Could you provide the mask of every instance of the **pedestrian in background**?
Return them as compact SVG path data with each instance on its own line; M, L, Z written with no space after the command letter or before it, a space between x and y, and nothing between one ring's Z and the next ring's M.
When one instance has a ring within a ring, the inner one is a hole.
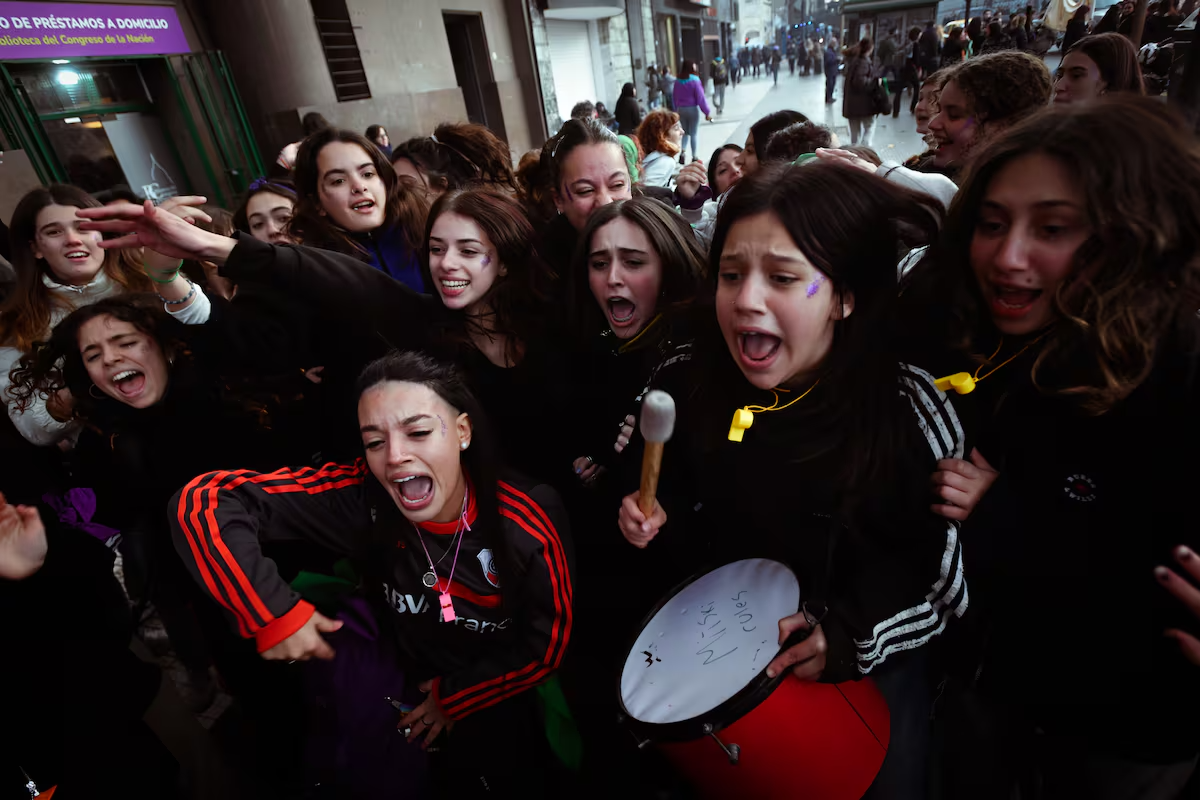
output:
M673 75L669 66L664 65L661 69L660 83L665 104L668 110L675 111L674 98L674 88L677 82L677 78Z
M826 78L826 96L825 101L828 106L834 103L834 94L838 71L838 54L836 50L836 39L830 37L827 41L825 51L823 57L823 65Z
M728 75L728 70L724 59L718 55L710 64L709 74L713 82L714 103L717 114L721 114L723 111L725 91L729 80Z
M636 96L636 88L633 83L628 82L623 85L621 95L617 102L614 114L615 120L618 126L618 134L628 136L633 135L641 121L641 115Z
M679 77L675 84L673 93L674 109L679 115L684 131L684 137L681 149L681 159L684 155L682 151L690 147L693 161L697 158L698 130L701 110L707 121L712 121L711 110L706 97L703 83L697 73L697 65L691 61L684 61L680 67Z
M647 70L645 84L647 88L647 103L650 110L655 110L662 104L662 89L661 80L657 68L652 64Z
M851 144L871 145L876 111L872 91L877 80L872 62L873 42L869 39L864 37L855 48L851 49L845 68L845 77L843 87L843 116L847 118L851 136Z

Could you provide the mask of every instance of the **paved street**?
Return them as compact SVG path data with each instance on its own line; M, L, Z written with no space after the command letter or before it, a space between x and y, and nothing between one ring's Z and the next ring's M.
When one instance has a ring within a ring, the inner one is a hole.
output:
M744 144L750 125L766 114L783 109L793 109L832 129L843 144L850 144L850 138L846 120L842 115L842 82L839 77L834 104L828 107L824 102L825 76L788 76L786 70L781 70L778 87L774 86L770 77L744 79L736 88L727 87L725 113L714 117L715 123L701 123L699 155L707 161L717 146L727 142ZM911 94L903 98L899 119L886 116L877 117L872 146L883 159L901 161L925 150L921 136L916 133L913 116L908 111ZM1046 56L1045 63L1053 74L1062 56L1056 51Z
M715 123L701 123L699 152L706 161L715 148L726 142L744 144L751 124L766 114L783 109L793 109L832 129L843 144L850 144L850 137L845 118L841 114L841 81L840 77L833 106L824 104L824 75L788 76L785 65L776 88L769 77L744 79L737 87L727 87L725 113L714 117ZM883 158L901 161L924 150L921 138L916 132L912 115L908 113L909 96L905 95L899 119L881 116L877 118L873 146Z

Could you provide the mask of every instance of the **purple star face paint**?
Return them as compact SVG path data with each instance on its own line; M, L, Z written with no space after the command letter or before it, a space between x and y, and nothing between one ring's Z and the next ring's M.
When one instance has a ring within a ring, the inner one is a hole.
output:
M491 261L490 257L488 255L484 255L481 260L481 266L486 267L490 265Z
M825 279L824 274L818 274L810 283L807 288L806 297L810 299L816 295L819 291L821 286Z

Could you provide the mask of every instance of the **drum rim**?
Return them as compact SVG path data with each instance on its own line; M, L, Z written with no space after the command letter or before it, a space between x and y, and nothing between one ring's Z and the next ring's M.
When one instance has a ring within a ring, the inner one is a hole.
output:
M766 670L770 662L744 687L728 699L700 715L684 720L668 723L650 723L636 719L625 706L621 688L625 665L638 640L651 621L665 605L685 588L702 577L726 566L750 560L772 561L784 567L799 581L794 569L786 563L773 558L750 556L702 568L672 587L641 620L635 634L628 640L616 679L616 691L622 722L651 741L688 741L698 739L721 730L733 724L751 712L769 697L790 672L785 670L774 678L767 677Z

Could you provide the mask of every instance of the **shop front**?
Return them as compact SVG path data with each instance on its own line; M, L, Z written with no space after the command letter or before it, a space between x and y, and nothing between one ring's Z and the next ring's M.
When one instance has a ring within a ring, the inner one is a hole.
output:
M842 12L848 44L868 36L875 42L895 30L901 42L906 41L908 32L913 27L924 28L927 23L937 21L938 4L920 0L852 0L843 5Z
M201 194L227 208L264 168L226 61L220 52L193 52L174 6L0 2L0 173L0 217L8 219L19 198L32 187L57 182L72 183L102 198L131 194L157 203L178 194Z

